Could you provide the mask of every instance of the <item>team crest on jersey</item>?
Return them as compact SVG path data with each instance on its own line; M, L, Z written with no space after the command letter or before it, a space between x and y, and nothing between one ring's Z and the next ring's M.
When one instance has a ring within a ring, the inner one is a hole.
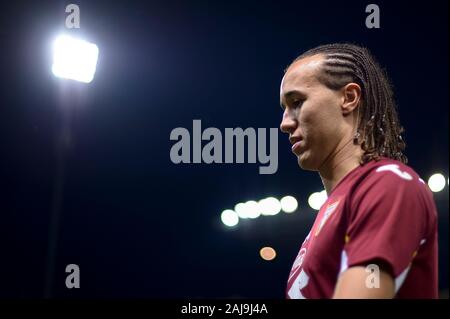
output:
M319 234L322 228L329 218L334 212L338 206L340 202L340 199L332 203L327 206L324 213L317 230L316 229L315 236L317 236Z

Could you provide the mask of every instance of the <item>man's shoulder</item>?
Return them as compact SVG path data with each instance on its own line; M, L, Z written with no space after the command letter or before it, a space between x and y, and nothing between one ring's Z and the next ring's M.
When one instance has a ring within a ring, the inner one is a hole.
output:
M398 199L398 196L411 198L416 197L427 198L432 196L426 184L415 171L413 168L399 161L387 158L382 158L378 160L373 160L361 166L358 173L352 178L350 192L351 196L348 198L359 200L365 197L375 198L382 197L392 198L395 195Z
M434 207L432 193L423 179L417 174L413 168L401 162L391 159L383 158L377 161L373 161L366 164L365 172L361 174L358 182L353 189L351 198L355 202L380 200L391 204L395 201L407 201L413 203L419 207Z
M436 220L436 209L432 193L428 186L410 166L395 160L383 158L377 161L367 163L365 174L360 176L359 182L354 188L349 198L351 210L355 216L360 215L364 215L364 212L371 212L371 216L377 217L381 220L393 216L410 220L424 220L424 224L433 228Z
M382 158L378 160L373 160L363 165L363 170L364 180L375 180L381 183L402 183L405 181L416 181L420 182L424 184L424 181L420 177L416 171L411 167L406 164L396 160L388 158Z

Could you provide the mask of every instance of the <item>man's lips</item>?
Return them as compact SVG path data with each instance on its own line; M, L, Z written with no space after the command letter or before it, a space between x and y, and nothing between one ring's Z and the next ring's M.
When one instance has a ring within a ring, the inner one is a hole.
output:
M295 153L297 155L301 154L300 153L301 144L302 140L298 141L293 144L291 149L293 153Z
M291 136L290 141L292 145L291 150L297 155L301 154L300 153L300 149L302 145L301 143L303 139L299 137L292 137Z

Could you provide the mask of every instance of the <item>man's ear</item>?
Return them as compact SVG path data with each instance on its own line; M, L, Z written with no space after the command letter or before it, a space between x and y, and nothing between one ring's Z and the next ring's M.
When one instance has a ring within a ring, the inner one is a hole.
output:
M342 88L343 98L343 103L341 107L344 116L345 116L351 113L358 105L361 98L361 87L356 83L349 83Z

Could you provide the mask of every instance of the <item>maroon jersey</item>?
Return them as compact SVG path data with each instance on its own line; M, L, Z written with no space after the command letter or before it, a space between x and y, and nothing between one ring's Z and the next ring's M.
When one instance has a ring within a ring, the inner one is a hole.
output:
M293 265L288 281L286 293L287 298L332 298L339 274L353 266L383 265L382 269L389 272L395 280L396 298L438 298L437 275L437 212L431 192L428 187L411 168L395 160L384 158L378 161L372 161L356 168L346 175L336 186L320 209L310 232L304 241ZM372 276L371 267L366 268L368 277Z

